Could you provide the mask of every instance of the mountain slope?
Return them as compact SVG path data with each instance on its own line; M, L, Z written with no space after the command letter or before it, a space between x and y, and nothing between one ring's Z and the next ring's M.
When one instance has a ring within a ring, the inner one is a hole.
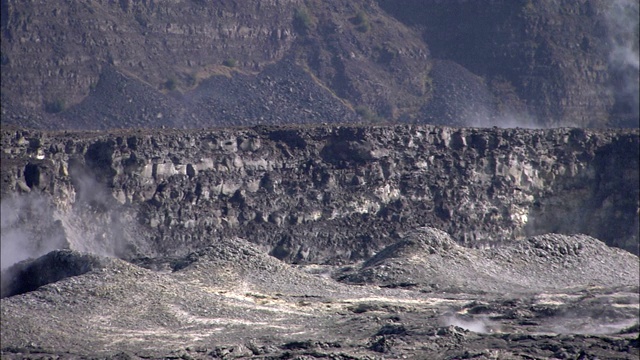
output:
M92 0L68 3L2 1L2 121L40 128L75 128L94 129L132 127L205 127L225 125L400 121L472 126L638 126L638 94L637 3L633 1L606 2L589 0L582 6L570 1L551 2L493 1L489 3L467 2L408 1L401 4L387 1L237 1L117 2ZM274 89L274 83L295 82L303 71L301 84ZM275 64L279 71L269 74L269 65ZM280 113L274 110L281 102L285 104ZM193 104L191 96L202 100Z

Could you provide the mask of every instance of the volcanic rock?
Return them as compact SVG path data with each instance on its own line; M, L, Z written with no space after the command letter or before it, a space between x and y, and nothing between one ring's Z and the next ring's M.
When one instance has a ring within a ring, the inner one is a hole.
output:
M347 283L374 284L387 287L418 288L423 291L470 292L484 293L489 292L501 293L506 291L525 292L551 291L583 286L616 287L637 285L640 280L638 257L611 247L598 240L584 235L567 235L549 234L501 244L484 249L475 249L463 247L455 243L447 233L431 228L423 228L409 234L402 240L387 247L365 262L352 273L341 273L338 279Z

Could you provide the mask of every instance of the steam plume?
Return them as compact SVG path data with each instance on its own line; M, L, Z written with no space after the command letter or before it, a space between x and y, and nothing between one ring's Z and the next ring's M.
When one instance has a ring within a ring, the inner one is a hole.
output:
M628 112L632 119L626 124L637 128L640 124L640 78L639 73L640 69L639 42L639 14L640 2L636 0L614 0L608 2L605 16L611 47L609 62L610 67L618 78L615 87L617 101L624 107L623 111Z

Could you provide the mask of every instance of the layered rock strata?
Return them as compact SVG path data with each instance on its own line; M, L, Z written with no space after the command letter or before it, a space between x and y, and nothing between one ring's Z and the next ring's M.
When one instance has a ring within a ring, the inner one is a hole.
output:
M452 128L427 126L366 127L335 126L331 127L234 128L203 131L121 131L109 133L39 132L4 127L2 137L2 165L3 233L28 238L35 253L44 253L63 242L73 249L130 258L179 257L224 237L239 236L258 244L275 257L294 263L343 263L366 259L411 229L427 225L447 232L460 244L479 246L551 232L568 234L583 233L637 254L638 232L639 130L603 130L559 129L545 130ZM26 214L38 211L37 223ZM13 216L5 217L5 206Z

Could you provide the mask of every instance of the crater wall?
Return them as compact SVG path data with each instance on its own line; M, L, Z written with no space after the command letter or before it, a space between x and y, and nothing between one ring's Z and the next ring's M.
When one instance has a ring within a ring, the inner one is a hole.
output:
M333 127L271 127L233 128L204 131L117 131L107 134L88 132L42 132L3 128L2 203L38 196L51 208L37 221L18 214L12 222L3 220L3 229L23 228L32 241L44 241L49 228L64 234L69 247L129 257L180 256L226 236L240 236L260 245L277 257L294 263L343 263L366 258L418 226L430 226L449 232L458 243L477 246L544 233L587 234L634 253L638 253L639 130L604 130L558 129L544 130L455 128L427 126Z

